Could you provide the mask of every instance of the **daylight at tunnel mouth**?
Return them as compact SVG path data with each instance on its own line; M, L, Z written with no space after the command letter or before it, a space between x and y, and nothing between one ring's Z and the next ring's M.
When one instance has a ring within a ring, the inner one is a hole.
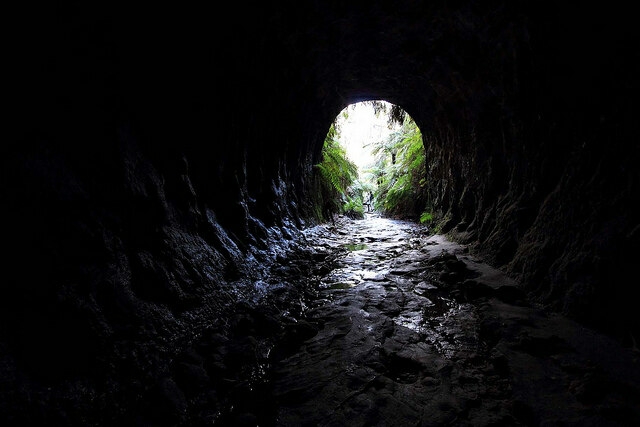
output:
M344 108L333 122L325 138L322 151L322 161L315 166L320 189L319 193L322 219L334 221L334 215L345 215L353 219L363 219L366 213L375 213L388 217L412 219L425 223L433 218L428 204L425 177L426 160L422 135L415 122L401 107L381 100L355 102Z
M637 104L640 93L640 33L630 6L514 1L476 2L361 1L229 3L222 14L203 5L86 4L15 6L7 55L10 109L1 156L0 197L4 219L0 316L0 425L144 426L452 425L640 425L640 327L636 313L636 259L640 249L640 153ZM350 157L348 122L361 113L373 110L378 132L369 131L370 159Z

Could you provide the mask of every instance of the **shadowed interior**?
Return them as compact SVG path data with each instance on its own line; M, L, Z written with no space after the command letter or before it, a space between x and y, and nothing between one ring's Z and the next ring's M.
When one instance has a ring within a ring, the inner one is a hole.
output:
M29 417L77 422L98 414L125 412L119 399L96 410L92 403L100 393L117 395L129 377L135 379L124 396L139 396L186 345L209 328L224 324L238 304L250 304L270 262L297 248L299 230L318 222L313 174L329 125L345 106L362 100L383 99L404 108L420 127L425 141L429 201L440 230L519 282L531 299L610 335L627 347L640 337L634 300L638 280L633 279L640 236L637 109L639 52L637 26L627 9L583 4L579 9L548 2L506 1L385 1L375 2L292 1L226 5L217 9L186 5L140 7L127 4L54 6L17 14L19 43L12 50L17 71L11 117L12 136L2 147L2 197L5 219L0 341L5 384L21 384L16 393L3 393L3 409L17 420L37 406ZM46 386L68 381L57 396L30 403L30 392L46 397ZM60 415L64 394L82 416ZM163 399L173 395L171 382L155 385Z

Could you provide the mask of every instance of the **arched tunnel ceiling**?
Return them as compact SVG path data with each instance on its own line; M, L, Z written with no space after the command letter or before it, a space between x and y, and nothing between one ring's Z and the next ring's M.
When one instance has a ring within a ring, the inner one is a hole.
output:
M53 145L81 181L104 202L119 196L92 176L94 162L106 171L136 144L157 174L179 176L188 170L192 203L211 207L221 222L247 238L251 233L234 218L263 217L267 223L278 223L280 216L307 217L310 172L331 121L347 104L365 99L383 99L401 106L414 118L428 142L428 172L434 209L450 219L447 229L461 223L471 226L464 235L485 249L496 264L509 267L526 282L536 282L550 262L537 252L534 263L524 261L545 233L554 233L540 215L544 207L551 216L569 217L553 209L568 209L549 203L549 196L570 182L565 163L591 161L575 180L588 179L590 167L603 172L594 191L606 199L620 190L608 174L631 173L613 169L620 158L632 159L637 153L624 147L631 131L632 100L637 91L637 38L625 9L575 8L540 2L357 2L283 2L232 6L222 11L195 6L191 8L79 5L39 11L30 16L30 32L18 62L24 66L20 87L23 95L15 103L21 140ZM565 234L554 250L560 253L579 251ZM608 164L594 165L600 146L607 146ZM627 233L634 216L626 216L618 233ZM545 288L562 279L559 274L542 280ZM288 191L274 190L273 177L281 180ZM253 200L253 212L245 211L246 198ZM580 205L588 205L590 196L585 190ZM295 199L296 208L288 207L289 197ZM581 147L593 147L590 156Z
M634 167L615 169L619 160L631 161L638 154L624 146L632 133L633 100L637 92L637 36L625 9L559 6L546 3L441 1L357 2L286 2L255 4L248 9L239 3L221 11L196 6L192 8L77 5L34 11L19 62L24 67L19 86L23 94L15 102L20 142L11 147L51 145L80 182L88 183L84 192L107 204L120 196L109 188L108 178L95 179L95 163L110 176L124 154L140 149L151 164L145 171L166 177L188 175L190 184L172 184L178 195L183 185L190 189L190 216L208 206L220 221L244 239L251 237L245 222L253 215L273 225L284 215L303 218L309 215L309 174L331 121L347 104L364 99L384 99L405 108L420 127L428 143L428 176L433 208L449 220L446 230L465 223L465 238L477 242L497 265L507 266L526 282L543 281L542 288L553 288L563 274L537 277L552 264L538 251L543 234L559 232L555 253L582 251L559 226L555 232L544 216L569 218L570 209L549 201L550 196L587 179L591 170L599 171L596 188L581 189L578 206L589 206L592 192L626 205L633 191L619 188L610 175L630 174ZM634 215L625 215L615 234L628 235ZM171 196L162 195L160 218L170 218ZM584 235L587 253L602 244ZM582 165L570 180L565 164ZM9 189L20 201L28 193ZM140 198L151 197L147 189L137 189ZM599 214L580 220L594 225ZM282 180L282 190L275 190L274 180ZM533 249L536 261L525 261ZM597 149L608 146L605 157ZM624 190L623 199L611 195ZM255 200L250 211L246 200Z

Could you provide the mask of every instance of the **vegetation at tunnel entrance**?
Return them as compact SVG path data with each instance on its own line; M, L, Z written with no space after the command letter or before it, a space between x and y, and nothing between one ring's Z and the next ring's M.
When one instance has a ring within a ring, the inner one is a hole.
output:
M374 151L375 156L375 162L368 171L375 181L376 189L374 193L375 209L388 216L416 218L425 210L425 152L421 133L417 125L409 115L403 112L400 125L387 139L376 143ZM427 218L424 214L421 218Z
M325 139L322 152L322 162L315 166L319 174L319 187L322 204L322 216L329 220L336 213L345 213L359 218L363 217L362 200L362 195L356 192L358 186L353 184L358 180L358 168L356 164L349 160L345 149L337 139L337 130L334 122L331 127Z
M370 148L372 157L367 165L358 167L354 160L348 157L346 144L342 135L342 131L350 112L355 110L348 107L344 109L331 126L325 140L322 152L322 161L316 165L318 188L322 208L322 212L318 212L318 217L328 220L336 213L344 214L352 218L363 218L365 211L377 211L383 215L418 220L423 223L430 221L431 216L427 209L425 170L425 152L421 133L417 125L409 115L398 106L382 101L367 101L350 106L365 105L371 109L371 113L385 118L387 131L376 138L370 136L366 142L360 142Z

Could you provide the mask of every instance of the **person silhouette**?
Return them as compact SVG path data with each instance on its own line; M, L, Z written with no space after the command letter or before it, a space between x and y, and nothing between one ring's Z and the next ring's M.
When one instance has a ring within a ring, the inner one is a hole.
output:
M371 192L368 192L367 195L367 200L365 204L367 208L367 212L371 212L372 210L372 202L373 196Z

